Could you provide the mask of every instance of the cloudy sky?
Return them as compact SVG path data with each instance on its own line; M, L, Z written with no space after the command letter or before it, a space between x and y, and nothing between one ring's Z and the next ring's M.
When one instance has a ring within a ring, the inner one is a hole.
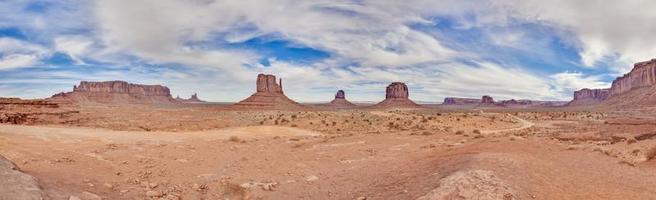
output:
M477 97L487 93L498 99L517 98L521 99L566 100L571 98L572 91L584 87L607 87L615 77L629 71L633 63L656 57L656 11L656 0L604 0L352 0L97 0L0 0L0 95L27 98L44 98L58 92L72 90L72 86L82 80L124 80L135 83L167 85L175 95L187 97L197 91L202 99L214 101L238 101L251 94L255 87L255 78L258 73L270 73L282 77L286 94L296 100L307 102L329 101L337 89L344 89L349 99L357 101L375 101L384 98L384 88L389 82L402 81L408 84L412 100L439 102L446 96Z

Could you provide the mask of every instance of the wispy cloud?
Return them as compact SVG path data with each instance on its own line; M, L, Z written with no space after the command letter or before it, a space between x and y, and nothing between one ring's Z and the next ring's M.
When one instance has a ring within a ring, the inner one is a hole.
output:
M245 97L253 91L255 74L264 72L284 77L286 93L293 98L303 101L322 101L330 98L336 89L346 89L353 100L377 100L382 98L385 85L392 81L406 81L411 89L411 97L419 100L438 101L447 96L477 97L487 94L502 98L567 99L578 87L594 87L608 85L609 74L626 72L628 63L646 59L656 54L656 48L646 45L655 41L651 35L656 28L652 23L656 15L647 10L651 1L599 2L595 0L571 1L499 0L412 0L408 1L354 0L297 1L293 0L243 0L239 1L207 0L182 1L178 0L109 1L53 0L32 1L0 1L0 13L11 13L0 17L0 78L0 95L14 95L16 90L3 89L9 84L32 83L33 92L24 93L22 97L44 97L55 91L63 90L79 80L123 79L142 83L165 84L175 93L184 95L199 92L205 99L220 101L235 101ZM62 83L45 87L34 80ZM4 30L12 30L18 34L2 34Z

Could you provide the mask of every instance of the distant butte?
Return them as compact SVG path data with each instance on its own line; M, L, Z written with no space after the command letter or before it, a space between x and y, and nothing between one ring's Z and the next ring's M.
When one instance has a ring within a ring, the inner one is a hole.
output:
M356 105L347 100L346 99L345 92L342 90L338 90L336 94L334 99L329 103L326 105L335 108L347 108L356 107Z
M242 109L304 109L304 106L290 99L284 94L282 84L282 80L281 78L277 84L275 75L262 74L258 74L256 84L256 92L249 97L237 103L232 106L233 108Z
M180 98L179 96L174 99L177 101L183 103L204 103L205 101L199 99L196 92L188 99Z

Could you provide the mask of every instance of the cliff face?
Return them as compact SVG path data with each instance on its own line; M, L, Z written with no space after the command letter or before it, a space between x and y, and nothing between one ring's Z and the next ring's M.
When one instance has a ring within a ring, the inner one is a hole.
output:
M51 99L59 101L85 102L108 103L173 103L177 102L171 96L169 88L158 85L149 85L133 84L123 81L114 81L94 82L82 81L80 84L74 87L72 92L60 93L52 96Z
M596 104L605 100L609 98L610 94L610 89L591 89L585 88L574 92L574 99L567 104L569 106L580 106L591 105Z
M591 89L585 88L574 92L574 101L581 100L585 100L589 99L601 101L606 100L610 95L610 89Z
M656 59L652 59L652 60L644 62L636 63L633 69L628 73L620 77L613 81L610 90L610 96L615 96L626 92L636 88L644 87L649 86L656 85Z

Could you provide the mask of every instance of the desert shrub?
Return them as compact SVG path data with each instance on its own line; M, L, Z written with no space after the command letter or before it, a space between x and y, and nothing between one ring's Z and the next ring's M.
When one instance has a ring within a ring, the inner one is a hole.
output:
M477 134L481 134L481 131L478 129L476 129L472 131L474 132L472 133Z
M240 142L241 141L239 137L235 136L231 136L229 139L229 141L234 142Z
M435 134L433 132L425 131L421 133L423 134L421 135L427 136Z
M464 134L464 131L463 130L459 130L455 132L456 135L460 135Z

